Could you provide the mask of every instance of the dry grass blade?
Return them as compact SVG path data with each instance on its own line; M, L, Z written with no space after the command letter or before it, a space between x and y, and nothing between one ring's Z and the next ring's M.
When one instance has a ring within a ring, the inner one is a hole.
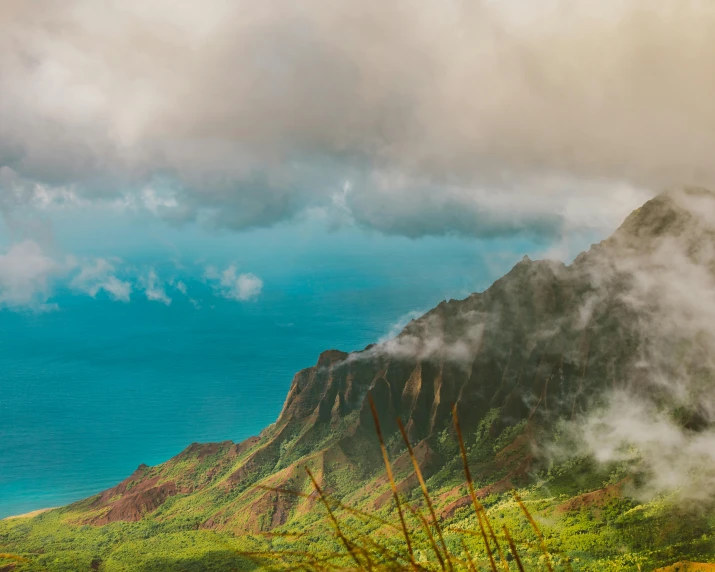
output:
M335 516L326 499L321 487L317 482L309 468L305 466L305 469L312 483L328 513L336 533L358 567L359 570L362 566L362 565L356 554L352 543L345 537Z
M407 505L414 516L420 523L429 541L431 547L437 557L440 567L443 571L446 570L444 560L437 545L434 537L424 516L418 511L409 505Z
M304 498L308 498L312 495L304 492L287 489L276 487L270 487L266 485L262 485L258 484L253 487L254 488L263 490L271 492L275 492L281 494L285 494Z
M349 506L333 498L326 495L326 499L334 506L352 514L372 521L381 525L395 530L399 530L399 528L390 522L368 513ZM308 498L311 496L307 493L281 488L271 487L264 485L255 485L254 488L260 489L277 493L291 495L304 498Z
M500 557L500 561L505 571L505 572L509 572L509 566L499 542L495 534L487 513L482 504L477 501L476 495L472 498L481 511L485 525ZM452 408L458 435L461 443L460 449L464 451L463 456L463 460L468 471L468 466L466 456L466 452L456 410L456 406L453 404ZM473 485L471 481L471 472L468 472L468 478L470 481L470 490L473 494Z
M539 540L540 547L545 557L545 563L549 572L553 572L553 568L551 563L551 559L546 546L544 538L536 522L519 496L516 491L511 491L514 497L526 517Z
M469 466L462 433L457 414L456 406L452 404L452 411L455 429L457 433L465 474L469 491L478 520L480 530L486 549L492 572L497 572L497 570L493 555L482 519L482 513L484 509L477 499Z
M374 569L374 564L371 556L369 551L366 548L362 547L358 547L358 548L365 558L368 572L372 572Z
M393 568L404 572L405 568L405 562L409 561L405 558L404 554L397 554L369 537L366 536L362 538L366 543L370 544L389 564L393 565ZM413 565L410 561L407 565L411 569L420 572L429 572L429 569L416 562Z
M453 527L450 527L448 531L453 532L464 534L481 538L483 536L479 533L471 530Z
M523 565L519 556L514 542L506 526L503 526L503 532L508 543L512 554L514 558L518 568L520 572L525 572Z
M505 557L500 544L497 539L485 509L481 503L480 504L482 512L488 531L496 547L502 564L504 568L505 572L509 572L509 568L508 563Z
M505 572L509 572L509 567L508 562L506 559L500 543L499 543L492 527L491 523L485 510L483 508L483 514L488 530L493 541L496 547L502 564L504 568Z
M463 538L460 538L463 550L465 554L467 564L470 572L477 572L472 556Z
M417 565L414 558L414 554L410 537L404 518L396 485L394 479L382 433L377 411L372 395L368 393L368 399L375 425L387 473L401 524L407 547L410 561L414 568L417 569Z
M380 544L375 540L366 535L362 534L361 539L368 544L387 561L398 569L400 570L404 570L404 564L407 560L403 554L397 554L392 550ZM416 565L416 569L422 572L428 572L428 570L417 563L414 567L410 562L410 568L414 568Z
M438 537L448 565L449 569L453 571L453 566L451 560L443 535L442 529L438 521L434 510L432 501L415 455L404 426L400 418L397 421L400 431L407 448L424 497L428 507L432 521L437 531Z

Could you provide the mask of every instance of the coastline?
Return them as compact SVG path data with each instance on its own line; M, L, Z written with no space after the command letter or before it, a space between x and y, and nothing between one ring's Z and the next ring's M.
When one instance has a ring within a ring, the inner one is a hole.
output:
M2 520L12 520L24 518L31 518L59 507L50 507L48 508L38 509L30 512L18 515L14 515L3 518Z

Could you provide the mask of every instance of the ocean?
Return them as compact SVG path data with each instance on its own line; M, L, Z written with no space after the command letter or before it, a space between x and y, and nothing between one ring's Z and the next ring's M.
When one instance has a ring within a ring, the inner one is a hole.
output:
M328 247L289 265L252 261L265 283L261 297L252 303L219 298L205 281L188 271L182 276L198 308L185 297L175 297L169 306L147 300L136 291L130 303L114 302L101 294L95 299L61 288L51 300L59 309L47 312L0 310L0 517L66 504L94 494L123 480L141 463L158 464L177 454L193 442L242 441L276 420L295 372L314 364L320 352L330 348L355 351L387 335L407 313L430 309L445 298L460 298L485 287L521 257L527 245L515 242L498 246L498 252L512 252L494 261L487 255L497 247L484 243L444 239L431 241L401 241L398 249L374 244L339 255Z

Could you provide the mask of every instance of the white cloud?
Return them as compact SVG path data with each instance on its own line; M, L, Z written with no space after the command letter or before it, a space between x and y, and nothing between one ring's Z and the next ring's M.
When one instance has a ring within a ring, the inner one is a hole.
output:
M47 254L36 241L26 240L10 246L4 253L0 251L0 307L20 309L48 310L57 307L46 303L53 294L55 286L60 283L64 284L76 293L82 293L95 298L103 291L113 301L129 302L134 288L141 289L148 300L170 305L172 300L166 291L165 285L153 268L127 268L119 258L96 258L78 259L70 255L60 261ZM235 295L248 299L256 295L255 286L246 276L252 275L236 276ZM201 304L188 295L188 288L183 281L172 282L177 291L186 296L191 304L198 308Z
M198 220L235 229L273 224L313 208L329 210L340 224L355 223L410 236L456 232L478 235L527 231L558 236L561 227L612 228L631 207L621 199L684 183L715 184L715 161L709 150L715 147L715 78L706 71L715 68L715 10L709 2L676 0L586 1L516 0L467 2L370 0L347 5L326 0L287 1L209 0L200 4L109 0L100 7L91 0L41 1L5 0L0 18L0 75L6 79L0 106L0 175L3 204L81 204L99 200L134 206L173 220Z
M75 289L85 292L95 298L99 292L103 290L114 300L125 302L129 302L132 290L132 286L130 282L118 279L115 274L116 269L113 263L106 259L102 258L98 258L82 266L80 272L70 281L70 286Z
M201 309L201 303L196 299L189 295L188 288L185 282L179 279L174 285L177 291L184 295L187 299L190 304L196 309Z
M206 268L205 278L214 283L214 288L217 293L225 298L240 301L249 301L258 298L262 292L263 286L263 282L259 277L252 273L238 273L238 269L235 265L231 265L221 272L213 267Z
M263 287L263 281L255 275L251 273L241 274L236 278L232 295L235 299L244 301L256 298L261 294Z
M400 317L390 328L389 332L383 336L378 341L378 343L387 342L397 337L411 321L415 320L426 314L426 311L411 311Z
M46 303L51 294L51 280L63 273L63 267L46 254L38 243L31 240L26 240L11 246L6 252L0 254L0 306L12 308L30 307L36 309L49 309Z
M648 478L642 488L636 492L637 496L648 498L660 494L676 492L681 498L703 502L710 502L715 500L712 484L715 480L715 432L711 429L697 432L685 430L665 411L659 410L641 396L615 390L610 396L606 406L583 419L583 424L579 429L583 436L585 446L599 462L641 462L640 470L646 469Z
M173 193L166 191L162 192L150 187L145 189L141 193L141 199L145 208L154 214L158 214L164 211L170 211L178 206L178 203Z
M155 271L152 269L142 280L146 298L151 301L156 301L168 306L172 301L165 291L164 287Z
M132 288L130 283L125 281L120 280L114 276L110 276L105 284L101 287L106 290L111 296L117 300L124 301L129 301Z
M459 312L459 326L452 325L453 328L458 328L459 336L455 337L455 331L447 330L445 318L437 311L431 311L423 315L416 312L411 312L402 317L391 329L388 335L384 337L376 344L366 351L351 354L349 359L358 360L387 355L401 359L424 360L446 360L464 367L472 362L480 346L487 322L493 318L482 312Z

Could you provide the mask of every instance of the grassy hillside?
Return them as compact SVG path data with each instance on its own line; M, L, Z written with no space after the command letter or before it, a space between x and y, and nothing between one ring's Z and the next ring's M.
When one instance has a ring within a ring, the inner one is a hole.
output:
M411 461L421 465L420 451L399 455L390 464L413 554L409 552L385 467L378 468L357 490L348 475L326 482L318 493L307 472L304 486L287 491L271 488L270 476L252 490L257 499L268 493L275 504L298 504L299 508L291 522L262 533L203 529L206 507L188 493L179 494L137 522L115 522L101 526L85 523L94 516L90 500L30 518L0 521L0 545L5 553L0 560L0 570L203 571L279 569L359 569L402 569L419 569L492 570L491 558L498 569L525 570L649 570L679 562L705 562L715 560L715 513L679 506L678 497L662 497L640 504L624 494L634 484L623 467L597 467L590 459L578 458L550 466L532 478L523 478L512 470L528 455L529 424L517 431L506 429L495 439L489 437L487 422L465 442L465 452L473 476L476 510L464 473L458 439L442 439L442 453L450 459L425 483L436 518L436 526ZM166 474L192 466L198 469L200 453L195 453L194 464L186 458L177 459ZM267 515L255 507L239 516L244 523ZM312 458L304 463L318 476L322 466ZM519 487L519 479L534 482ZM484 527L488 543L480 532Z

